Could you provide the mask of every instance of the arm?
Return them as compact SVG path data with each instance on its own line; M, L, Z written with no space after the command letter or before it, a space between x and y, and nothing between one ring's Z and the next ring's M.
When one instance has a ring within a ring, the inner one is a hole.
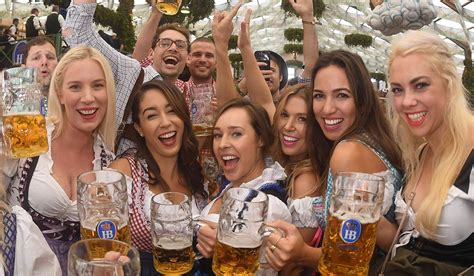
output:
M162 13L157 10L154 3L152 3L150 15L148 19L144 25L138 36L132 56L135 60L141 61L147 57L150 49L152 45L154 35L156 31L160 21L162 17Z
M41 25L41 23L38 17L39 16L35 16L33 19L33 24L36 30L41 30L43 29Z
M80 44L86 45L94 48L100 51L106 58L109 62L114 76L116 88L116 127L120 125L129 96L138 78L141 68L139 62L122 54L114 49L103 40L93 28L93 17L96 7L95 0L75 0L73 5L68 8L68 14L63 31L63 36L69 45L73 47Z
M65 21L62 15L60 13L58 16L58 21L61 28L63 28L65 23Z
M216 48L216 79L215 86L217 102L218 106L222 106L227 102L235 98L240 97L234 85L228 85L233 84L233 80L230 61L228 55L228 42L233 30L233 25L232 21L241 5L241 1L235 6L234 6L230 13L223 12L219 12L214 15L212 26L212 33Z
M261 105L267 112L272 122L275 111L276 110L270 90L258 65L250 42L249 27L251 14L251 10L247 10L244 21L241 24L241 29L238 41L238 45L242 55L244 69L244 73L246 80L246 85L249 97L253 102Z
M312 0L289 0L290 3L298 14L299 14L303 22L303 49L304 63L305 67L301 76L304 78L311 78L311 72L316 63L319 58L319 49L315 25L307 23L306 22L313 22L313 4Z
M126 175L130 177L132 177L131 168L127 159L123 158L121 158L112 162L109 166L109 168L114 169L121 172Z

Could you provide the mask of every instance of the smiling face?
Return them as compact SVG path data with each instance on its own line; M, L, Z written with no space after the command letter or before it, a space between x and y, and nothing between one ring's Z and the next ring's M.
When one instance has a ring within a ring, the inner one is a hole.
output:
M60 102L64 110L65 118L65 128L72 128L81 132L92 133L101 123L107 111L107 95L105 74L97 61L87 58L87 59L75 61L69 64L64 73L64 78L58 96Z
M169 48L161 48L159 41L155 47L153 51L153 65L157 71L159 73L166 79L168 78L173 80L173 83L182 72L186 63L188 52L187 48L185 49L177 49L176 43L172 43ZM187 42L186 37L181 33L175 30L170 29L164 31L160 34L159 39L170 39L174 41L182 41Z
M356 107L354 97L351 91L348 79L344 69L331 64L330 66L320 69L315 76L313 95L313 110L315 118L323 131L327 139L334 141L338 140L354 123L356 119Z
M307 105L305 101L301 96L294 95L289 97L287 103L278 117L277 122L278 131L279 135L279 139L283 153L288 156L290 160L297 161L303 160L307 153L307 147L305 138L306 134Z
M427 61L425 55L421 54L408 54L410 55L397 57L393 61L390 68L390 79L391 91L393 95L394 106L397 112L404 122L415 136L420 137L426 137L439 136L441 139L440 127L443 123L448 100L446 94L447 86Z
M177 157L181 148L184 129L184 122L177 114L163 93L157 89L151 89L146 91L139 105L139 116L138 114L139 123L135 123L135 128L144 138L147 146L149 150L156 159L165 158L172 158Z
M224 170L225 177L236 185L252 180L261 175L265 165L264 163L262 149L263 144L252 126L250 117L246 110L242 108L234 107L225 111L218 119L215 125L213 133L213 150L220 166Z
M192 78L195 83L207 82L211 81L212 73L215 69L216 63L215 51L215 47L213 43L204 41L197 41L192 44L190 52L187 58L187 65L189 69Z
M49 86L53 72L57 65L58 61L55 48L49 43L44 44L32 46L29 50L25 64L28 67L33 67L38 69L38 78L41 84L45 86Z

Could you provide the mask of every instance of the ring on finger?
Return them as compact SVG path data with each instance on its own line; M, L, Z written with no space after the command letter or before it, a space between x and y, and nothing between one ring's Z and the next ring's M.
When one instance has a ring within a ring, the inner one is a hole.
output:
M274 245L273 244L270 248L271 251L273 252L277 247Z
M279 242L283 237L284 236L280 236L276 242L275 243L274 245L276 248Z

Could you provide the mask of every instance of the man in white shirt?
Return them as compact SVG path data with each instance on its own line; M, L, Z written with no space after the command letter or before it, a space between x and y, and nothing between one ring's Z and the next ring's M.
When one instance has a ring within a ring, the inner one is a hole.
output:
M65 21L62 15L59 14L59 8L57 5L53 5L51 14L47 16L47 17L45 25L46 35L50 35L58 33L60 33Z
M36 7L31 10L31 14L29 18L27 19L26 24L26 38L30 38L38 36L40 31L44 31L39 20L39 11Z

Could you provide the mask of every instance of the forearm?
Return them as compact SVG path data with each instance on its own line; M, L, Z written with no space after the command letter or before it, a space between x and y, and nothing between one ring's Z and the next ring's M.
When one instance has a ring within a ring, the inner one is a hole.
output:
M303 26L303 51L304 61L305 67L302 74L302 77L307 78L311 78L311 72L319 58L319 49L316 29L315 25L304 23ZM302 16L302 20L309 22L313 21L312 15L307 15L303 17Z
M264 107L270 117L271 120L273 120L273 116L275 112L275 107L271 93L269 88L259 68L253 52L253 49L249 46L240 49L241 51L244 69L244 73L246 80L246 86L248 94L251 99L253 103L259 104Z
M216 43L216 81L215 85L216 93L217 103L219 107L223 105L227 102L233 99L238 98L238 93L233 83L233 80L231 66L227 53L228 46L223 44Z
M298 265L301 266L313 267L313 268L317 267L319 260L321 256L322 249L313 247L306 244L301 249L301 254L300 254L298 259L293 261Z
M379 247L386 252L389 250L394 238L396 238L397 225L393 224L383 217L382 216L378 224L376 242Z
M160 21L162 17L162 13L156 11L155 7L152 7L152 10L148 19L144 25L138 36L132 56L135 60L141 61L147 57L149 49L151 48L153 41L154 35L156 31Z

